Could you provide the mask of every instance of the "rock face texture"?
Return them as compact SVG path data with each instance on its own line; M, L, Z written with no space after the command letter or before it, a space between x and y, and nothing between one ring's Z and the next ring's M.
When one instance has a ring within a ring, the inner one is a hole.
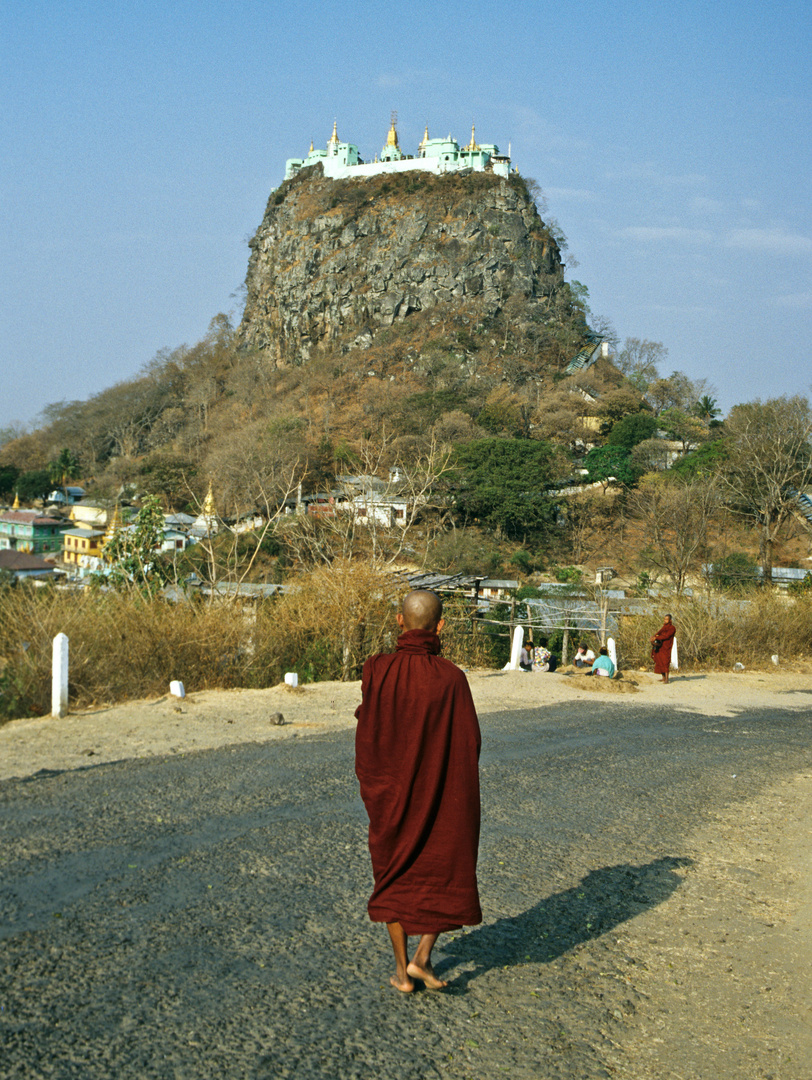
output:
M521 177L505 180L486 173L434 177L416 173L337 181L325 180L318 165L303 171L272 193L262 223L250 243L246 306L239 332L240 347L260 353L274 366L303 363L318 348L370 345L377 331L418 311L468 305L482 315L495 315L508 300L516 296L534 308L563 284L563 269L558 245L542 221Z

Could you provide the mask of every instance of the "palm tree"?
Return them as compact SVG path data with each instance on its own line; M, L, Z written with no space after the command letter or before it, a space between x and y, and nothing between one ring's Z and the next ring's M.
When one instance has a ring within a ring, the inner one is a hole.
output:
M79 462L75 455L67 448L63 448L58 457L49 464L49 471L51 475L52 482L62 487L66 506L68 502L67 486L70 479L75 475L79 468Z
M721 411L715 398L705 394L695 403L693 410L695 415L700 419L708 423L720 415Z

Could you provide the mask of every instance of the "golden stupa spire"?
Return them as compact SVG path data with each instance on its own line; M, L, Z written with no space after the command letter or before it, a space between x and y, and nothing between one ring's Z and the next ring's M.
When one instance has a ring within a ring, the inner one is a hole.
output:
M387 138L386 145L399 148L396 126L397 122L397 114L394 110L391 115L391 123Z
M107 525L104 539L104 543L107 543L116 533L120 525L118 504L115 504L114 511Z
M463 148L464 150L469 151L475 151L479 149L476 143L475 136L475 126L472 122L471 140L469 145Z
M312 138L311 140L311 145L310 143L309 153L313 153L314 149L314 142Z
M15 497L12 509L16 510L20 509L20 505L18 492L15 492Z
M328 146L333 145L338 145L339 139L337 133L337 122L335 119L332 134L328 142Z
M203 506L203 514L207 517L215 517L216 511L211 480L210 480L208 489Z
M419 149L422 149L429 140L429 136L428 125L426 125L424 135L419 145Z
M102 554L107 547L115 538L120 526L119 511L118 504L116 503L113 514L110 519L107 525L104 536L101 541ZM112 556L107 557L112 558Z

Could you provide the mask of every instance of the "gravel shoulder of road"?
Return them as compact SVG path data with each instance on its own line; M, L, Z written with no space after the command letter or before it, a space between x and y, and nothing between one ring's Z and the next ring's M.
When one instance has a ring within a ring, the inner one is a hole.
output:
M345 729L355 725L354 711L360 702L360 681L315 683L293 689L284 684L269 689L189 692L184 699L169 697L128 702L66 715L62 720L49 717L11 721L0 728L0 780L31 775L43 770L73 769L92 764L209 749L247 742L265 742ZM812 665L796 665L793 670L673 674L667 686L649 672L624 672L619 680L591 678L570 668L554 673L471 671L467 672L479 714L581 701L593 708L597 697L612 700L622 693L624 705L648 707L661 702L671 707L708 716L732 716L751 708L808 708L812 702Z
M691 837L692 862L680 887L665 902L627 923L615 941L630 960L625 977L634 1007L617 1036L614 1058L620 1075L627 1075L629 1062L634 1062L633 1080L705 1080L710 1076L779 1080L802 1080L812 1074L812 1001L809 972L812 968L812 853L809 846L809 825L812 820L812 772L804 772L763 793L757 800L716 813Z

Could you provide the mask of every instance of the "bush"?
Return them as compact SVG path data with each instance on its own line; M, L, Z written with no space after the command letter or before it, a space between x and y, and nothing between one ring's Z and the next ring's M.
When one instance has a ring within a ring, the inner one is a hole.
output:
M557 566L553 568L552 573L558 583L569 584L575 585L580 584L583 576L583 571L577 567L571 566Z
M711 573L711 582L717 589L746 591L755 587L758 583L758 564L748 555L741 552L734 552L713 563Z

